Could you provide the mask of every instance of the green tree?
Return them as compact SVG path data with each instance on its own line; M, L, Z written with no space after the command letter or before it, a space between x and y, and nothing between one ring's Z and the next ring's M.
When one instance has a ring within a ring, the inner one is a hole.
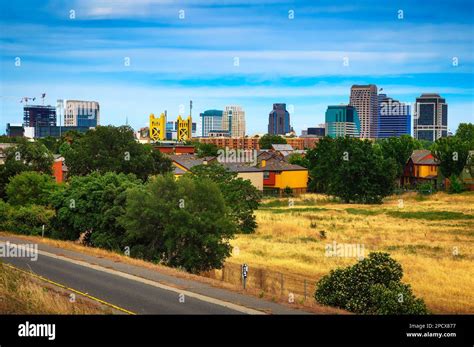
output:
M311 181L310 188L342 199L346 202L373 203L381 203L383 197L390 195L393 191L397 169L395 160L391 158L384 158L381 151L375 147L369 142L350 137L333 139L326 137L319 142L317 147L307 152Z
M33 204L46 206L50 204L52 195L59 189L59 185L54 180L51 175L44 174L32 171L25 171L11 178L6 188L6 193L8 197L8 202L13 205L28 205Z
M439 161L439 169L444 177L451 177L452 175L459 176L461 172L466 165L469 151L469 143L456 136L451 136L449 137L443 137L438 139L434 144L432 148L432 153Z
M132 174L124 174L110 173L102 174L95 172L86 176L75 176L66 184L64 189L52 195L52 204L56 211L56 217L53 224L55 229L54 237L61 239L74 240L78 239L81 233L91 232L91 245L116 250L121 248L125 231L117 221L118 216L123 216L126 196L124 192L128 189L141 184L141 181Z
M50 136L46 136L48 137L41 138L37 140L40 143L44 144L48 150L52 153L57 154L59 153L60 139Z
M457 137L463 142L469 143L470 146L469 146L471 150L474 149L474 124L470 123L460 123L456 132L456 137Z
M20 139L18 144L5 150L6 159L4 165L0 165L0 198L5 198L6 194L5 189L11 177L12 177L24 171L35 171L47 174L52 174L53 155L49 151L43 144L36 142L30 142L25 139Z
M188 177L181 177L178 182L170 175L153 177L144 187L135 187L127 192L126 213L119 219L126 230L126 243L130 245L130 249L133 256L160 262L169 266L180 267L190 272L194 273L222 267L224 260L230 253L230 246L229 241L234 235L235 227L229 216L229 211L226 205L217 185L208 179L195 180Z
M66 164L69 170L69 175L86 175L92 172L97 171L102 173L109 172L125 173L127 174L132 173L143 180L147 179L150 175L168 172L171 170L171 161L159 152L153 150L152 146L138 143L134 138L133 130L127 126L116 127L110 126L99 126L94 130L90 130L83 136L76 139L70 144L70 149L65 146L61 146L60 150L64 155Z
M194 142L191 144L195 146L197 156L201 158L203 157L210 156L217 156L218 154L219 147L218 147L214 144L210 143L206 143Z
M190 176L195 179L199 180L204 179L208 179L218 184L221 191L227 204L230 208L233 219L237 226L238 230L244 233L253 233L257 225L255 219L254 211L258 208L260 202L261 196L260 192L255 188L249 180L245 180L237 177L237 173L229 171L221 164L213 164L193 166L191 170Z
M380 146L381 151L384 158L393 158L397 165L397 178L401 178L406 164L415 149L421 149L421 144L417 140L413 138L409 135L403 135L399 137L392 137L384 139L377 141L377 145Z
M294 153L289 155L288 161L290 164L299 165L303 167L308 168L309 166L309 161L306 157L299 153Z
M259 139L259 143L260 149L270 149L272 144L286 144L287 142L285 138L278 135L266 134Z

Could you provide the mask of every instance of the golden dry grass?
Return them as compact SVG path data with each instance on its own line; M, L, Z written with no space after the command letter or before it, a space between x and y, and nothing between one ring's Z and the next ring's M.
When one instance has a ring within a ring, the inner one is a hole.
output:
M415 294L422 297L431 311L435 313L474 313L474 210L474 194L470 192L457 195L438 193L422 200L414 193L387 198L382 205L343 204L330 201L326 196L310 194L294 199L294 207L286 205L287 200L282 199L283 206L264 207L257 212L258 228L256 234L240 235L232 241L235 250L228 262L238 264L247 263L252 268L265 268L273 272L292 273L302 275L315 281L336 267L351 265L356 262L356 258L325 257L325 246L334 242L340 243L361 244L365 249L365 255L373 251L386 251L395 259L400 262L404 270L403 281L412 285ZM431 215L420 215L420 213L432 213L438 218L444 216L444 220L434 220ZM400 213L414 213L416 218L406 218L406 215L396 216ZM320 231L325 231L326 238L321 238ZM399 199L403 199L403 207L399 207ZM458 216L445 213L463 213Z
M76 297L75 302L70 302L68 294L61 289L53 287L25 274L0 263L0 313L5 314L112 314L111 310L93 302Z

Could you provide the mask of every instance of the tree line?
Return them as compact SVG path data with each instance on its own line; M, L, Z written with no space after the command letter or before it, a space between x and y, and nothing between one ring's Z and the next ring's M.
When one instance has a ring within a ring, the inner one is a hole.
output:
M197 166L191 172L178 179L173 176L171 160L148 145L136 143L131 127L101 126L84 134L66 133L59 139L47 139L34 142L20 140L12 147L7 149L5 163L0 166L0 229L37 235L44 232L45 236L66 240L76 240L80 238L88 245L128 253L132 256L195 272L199 272L221 267L231 250L230 241L237 232L250 233L256 229L254 210L258 208L260 194L248 180L244 180L218 164ZM63 155L68 169L68 181L58 185L53 178L51 170L53 159L52 151Z

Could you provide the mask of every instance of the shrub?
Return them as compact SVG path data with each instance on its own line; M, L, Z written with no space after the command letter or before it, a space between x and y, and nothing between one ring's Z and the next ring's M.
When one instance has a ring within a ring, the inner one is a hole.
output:
M425 183L421 183L416 186L416 191L417 189L418 194L423 195L428 195L433 193L434 192L434 188L432 183L430 182L423 182Z
M415 298L411 291L410 286L400 282L403 272L401 265L390 257L387 253L371 253L367 258L350 267L333 270L318 282L315 294L315 298L319 303L342 308L359 314L426 314L427 310L422 299Z
M0 229L8 231L30 235L41 235L43 224L45 228L45 236L51 233L51 222L55 214L54 211L43 206L37 205L33 205L17 207L14 207L0 200Z
M460 179L456 176L451 174L449 187L448 189L448 193L452 194L456 194L461 193L466 189Z

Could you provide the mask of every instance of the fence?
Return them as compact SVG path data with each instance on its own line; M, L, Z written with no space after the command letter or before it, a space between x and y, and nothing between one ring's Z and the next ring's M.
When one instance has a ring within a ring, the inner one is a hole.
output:
M308 300L313 300L317 279L311 279L295 274L287 274L271 271L267 269L253 267L249 264L249 270L246 282L246 289L255 289L265 293L270 294L281 299L295 300L301 302ZM231 284L243 286L241 270L241 265L232 263L225 263L224 267L219 270L214 270L207 273L208 277L223 281Z

